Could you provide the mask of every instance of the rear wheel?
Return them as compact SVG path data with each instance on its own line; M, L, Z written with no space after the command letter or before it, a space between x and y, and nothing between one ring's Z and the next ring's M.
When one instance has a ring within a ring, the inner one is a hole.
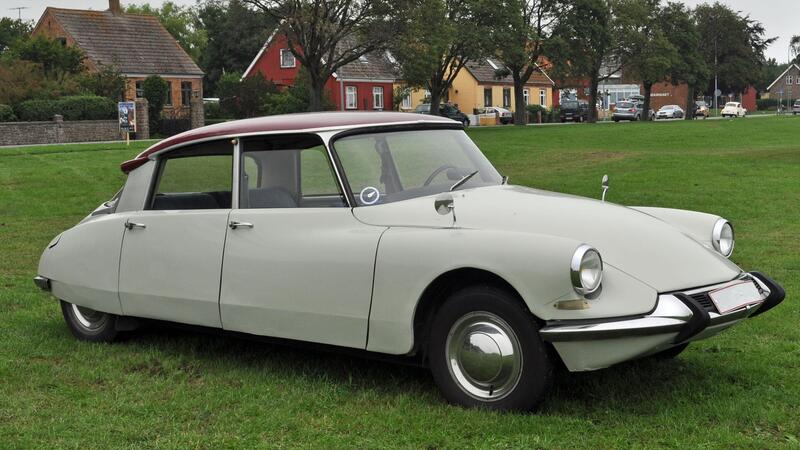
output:
M66 302L62 300L60 303L64 318L70 330L75 337L81 339L96 342L109 342L115 340L117 336L116 324L117 316L112 314L96 311L92 309Z
M429 363L434 378L447 401L467 407L483 407L495 410L530 410L537 406L549 389L553 378L553 367L544 344L539 337L539 328L530 312L524 309L516 298L505 291L491 286L476 286L461 290L450 297L437 313L432 325L428 350Z

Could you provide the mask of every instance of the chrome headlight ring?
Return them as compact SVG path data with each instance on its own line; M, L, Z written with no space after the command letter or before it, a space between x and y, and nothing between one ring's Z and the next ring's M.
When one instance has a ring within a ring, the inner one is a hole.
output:
M575 251L572 257L570 265L570 275L572 284L575 291L579 294L585 296L593 294L601 287L603 274L603 265L602 258L598 251L592 247L586 244L581 244Z
M733 251L735 244L734 231L732 225L726 219L719 219L714 225L712 232L712 244L715 250L726 257L730 257Z

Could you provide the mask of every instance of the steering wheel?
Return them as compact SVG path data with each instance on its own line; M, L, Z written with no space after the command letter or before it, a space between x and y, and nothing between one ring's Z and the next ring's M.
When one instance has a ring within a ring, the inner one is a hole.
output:
M423 184L423 186L429 186L430 184L436 177L438 175L445 170L450 169L457 169L457 167L447 164L446 164L439 167L432 172L432 173L426 180Z

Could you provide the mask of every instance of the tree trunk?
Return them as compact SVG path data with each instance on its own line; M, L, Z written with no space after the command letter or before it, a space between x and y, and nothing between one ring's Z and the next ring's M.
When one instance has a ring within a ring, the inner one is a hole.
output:
M595 70L591 76L590 85L589 116L588 122L592 123L596 123L598 118L597 113L597 104L599 84L599 71Z
M441 100L440 87L438 84L431 83L430 90L431 97L430 100L430 115L440 115L440 108L439 108Z
M325 80L320 80L313 76L310 76L309 89L309 111L314 112L323 110L323 100ZM346 98L342 98L341 101L345 102Z
M515 73L513 78L514 84L514 125L527 125L527 106L526 108L523 92L524 84L520 77Z
M694 105L695 91L695 87L691 85L687 85L687 98L685 107L686 113L684 119L687 120L692 120L694 115Z
M641 120L647 121L651 120L649 115L651 100L652 86L652 82L643 82L644 91L644 95L643 110L641 116Z

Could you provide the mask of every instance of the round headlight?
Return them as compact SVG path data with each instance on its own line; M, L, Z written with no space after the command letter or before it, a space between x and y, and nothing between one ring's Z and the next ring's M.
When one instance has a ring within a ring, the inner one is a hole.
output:
M602 259L598 251L586 244L583 244L578 247L573 255L571 262L570 269L572 285L577 293L584 296L589 295L597 291L601 285L603 273L603 266Z
M726 219L719 219L715 224L712 233L712 244L717 252L728 258L732 254L735 244L733 227Z

